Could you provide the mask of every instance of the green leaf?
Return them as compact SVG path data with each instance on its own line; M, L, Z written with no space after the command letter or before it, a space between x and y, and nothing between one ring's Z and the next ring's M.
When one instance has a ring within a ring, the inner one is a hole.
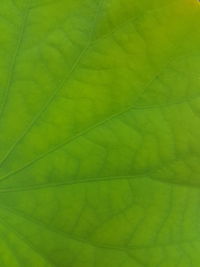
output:
M0 11L0 205L0 266L5 267L43 266L70 267L196 267L200 266L200 125L200 6L197 0L75 0L2 0Z

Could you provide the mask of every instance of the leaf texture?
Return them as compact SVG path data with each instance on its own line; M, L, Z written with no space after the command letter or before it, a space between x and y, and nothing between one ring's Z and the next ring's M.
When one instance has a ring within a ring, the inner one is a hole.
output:
M51 267L196 267L200 266L199 250L200 246L200 84L200 7L197 0L151 0L67 0L2 0L0 11L0 187L0 267Z

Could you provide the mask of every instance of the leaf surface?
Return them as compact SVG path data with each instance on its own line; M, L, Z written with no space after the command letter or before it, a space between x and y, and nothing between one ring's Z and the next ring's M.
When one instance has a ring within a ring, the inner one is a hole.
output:
M82 267L196 267L200 265L199 249L200 245L200 194L200 55L200 7L197 0L166 0L162 1L130 0L39 0L2 0L0 12L0 152L0 266L11 267L31 266Z

